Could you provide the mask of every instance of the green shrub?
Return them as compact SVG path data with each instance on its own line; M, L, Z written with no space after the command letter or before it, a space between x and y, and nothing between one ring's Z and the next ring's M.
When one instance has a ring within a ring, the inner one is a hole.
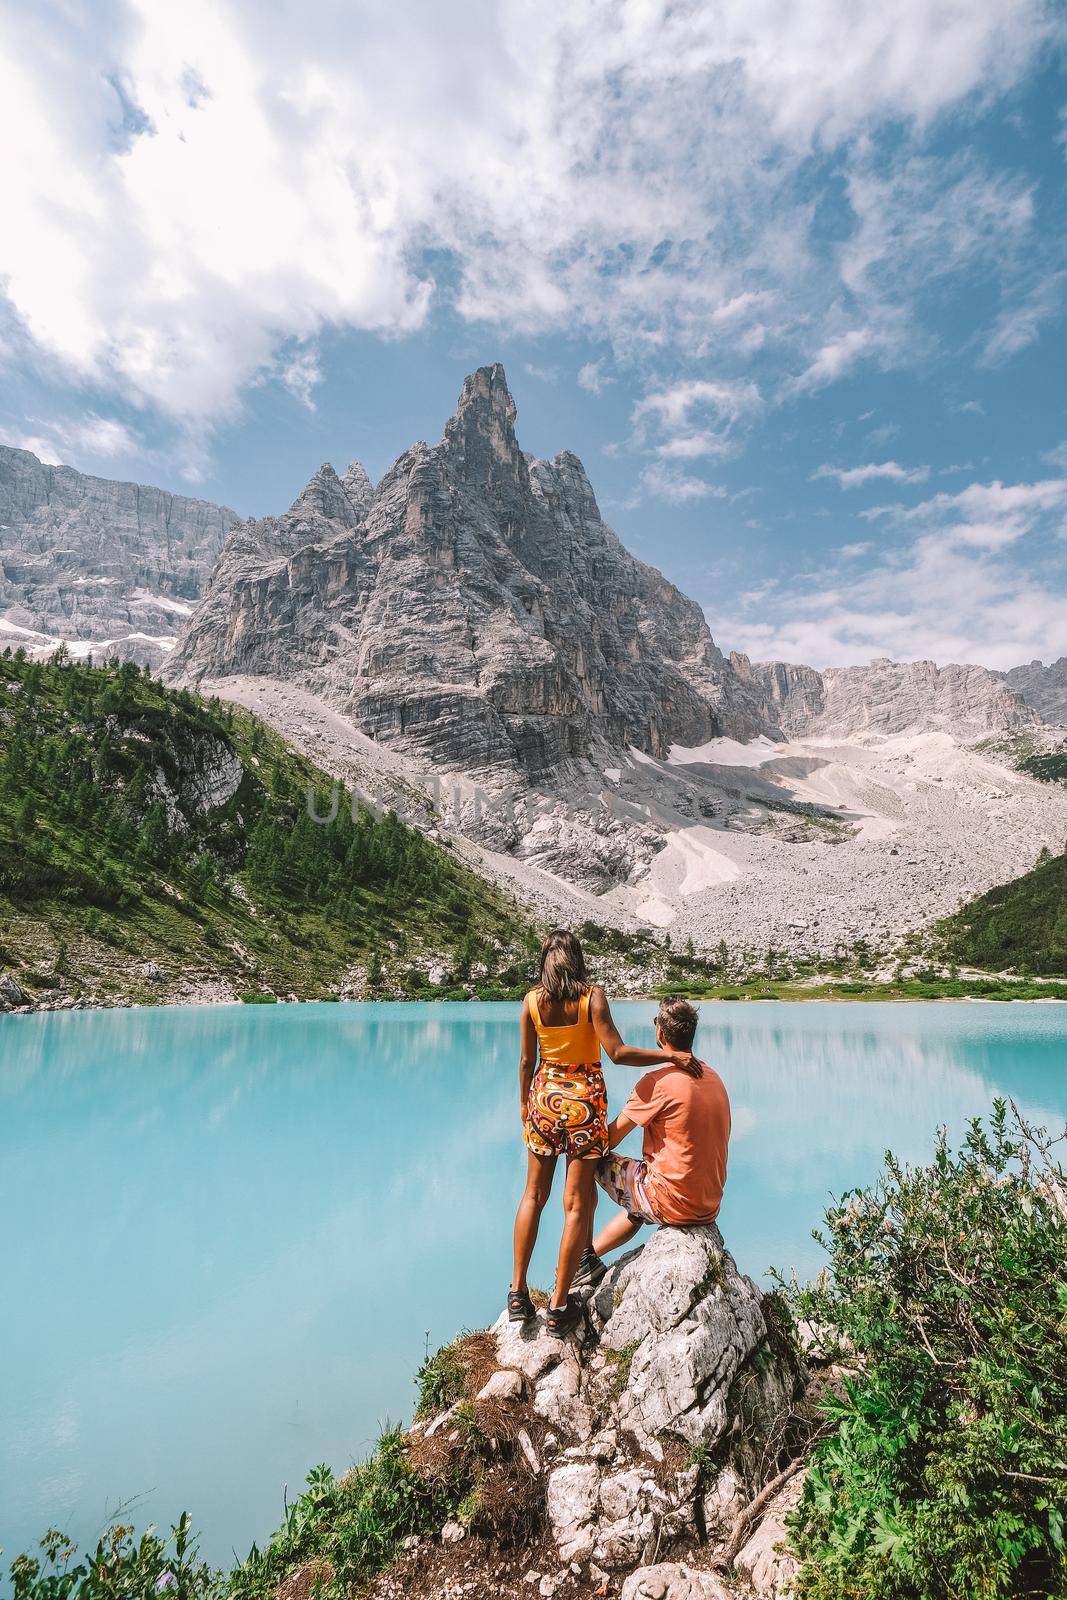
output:
M235 1600L263 1600L295 1566L311 1561L327 1563L332 1574L331 1592L343 1594L357 1593L395 1556L404 1537L437 1529L452 1515L463 1496L463 1487L448 1480L421 1478L408 1463L402 1434L398 1429L384 1432L372 1457L337 1480L325 1464L311 1471L304 1494L286 1509L285 1520L261 1553L255 1546L245 1561L233 1569L228 1580L228 1594Z
M424 1360L416 1375L418 1398L415 1416L420 1419L431 1416L462 1399L465 1392L466 1371L458 1350L458 1341L444 1346Z
M826 1404L838 1431L816 1449L790 1533L803 1566L794 1591L798 1600L966 1600L1067 1596L1064 1515L1067 1505L1067 1191L1049 1139L1022 1124L1009 1125L1005 1104L997 1101L988 1129L975 1120L956 1154L941 1131L931 1166L911 1170L889 1155L879 1184L846 1195L826 1213L829 1271L817 1284L791 1292L794 1310L857 1355L843 1396Z
M257 991L245 991L240 994L240 999L243 1004L272 1004L277 1003L277 997L273 994Z
M226 1588L223 1577L198 1561L189 1515L184 1513L165 1540L150 1530L138 1539L132 1527L116 1524L104 1534L93 1553L75 1561L76 1549L58 1530L49 1529L40 1543L43 1559L22 1554L11 1563L10 1576L14 1600L157 1600L161 1595L173 1600L221 1600Z

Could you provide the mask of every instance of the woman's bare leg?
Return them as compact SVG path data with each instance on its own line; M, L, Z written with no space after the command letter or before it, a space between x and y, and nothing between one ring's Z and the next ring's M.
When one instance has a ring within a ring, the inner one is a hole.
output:
M527 1286L527 1271L537 1237L541 1213L550 1195L557 1156L539 1156L528 1150L528 1166L526 1186L517 1211L514 1230L514 1274L511 1286L513 1290L525 1290Z
M572 1158L568 1159L564 1197L564 1227L559 1252L554 1293L551 1304L554 1308L565 1304L578 1263L589 1241L594 1207L596 1160Z

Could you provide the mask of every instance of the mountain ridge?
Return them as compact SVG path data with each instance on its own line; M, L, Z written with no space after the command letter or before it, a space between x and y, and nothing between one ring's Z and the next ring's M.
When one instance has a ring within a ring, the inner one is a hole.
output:
M125 480L110 480L42 462L29 451L0 445L0 634L42 656L64 641L75 655L106 653L160 667L207 594L219 588L218 559L237 577L249 563L291 560L307 547L332 543L365 522L379 490L398 469L417 472L440 449L450 452L463 487L485 497L507 528L521 526L525 494L548 501L566 487L575 529L603 523L581 459L565 448L548 462L522 452L514 435L516 408L499 363L469 375L438 447L419 441L401 455L377 487L357 460L341 475L325 461L280 516L243 519L228 507ZM1009 695L1046 721L1067 722L1067 657L1047 666L1037 660L1001 672L975 663L891 662L887 658L826 669L779 661L754 662L735 650L725 658L705 627L690 617L716 682L697 684L713 716L724 691L737 700L737 715L728 704L717 732L760 731L773 738L812 733L901 732L909 712L920 726L945 726L962 736L1033 723ZM546 582L559 578L553 551L529 539L519 542L527 569ZM662 574L628 554L612 534L619 551L668 598L700 610ZM947 688L948 712L937 704L937 694L914 692L919 677ZM170 545L184 544L191 532L194 544L168 561ZM887 693L889 672L897 678L899 704ZM222 620L217 598L209 616L216 627ZM874 699L864 693L872 677L879 679Z
M167 672L178 682L256 673L295 679L322 696L374 737L446 769L505 769L534 781L555 762L602 758L603 745L664 756L673 743L692 747L720 735L741 738L943 729L963 738L1033 725L1039 716L1002 676L976 664L892 663L825 669L722 655L698 607L658 571L632 558L603 520L582 462L567 449L548 461L522 453L515 434L516 407L499 363L470 374L438 446L420 441L403 453L374 489L358 462L342 478L325 462L285 514L244 524L245 535L232 534L199 613L191 619ZM417 638L393 649L382 636L405 597L415 609L404 621L427 628L422 661ZM592 622L582 593L608 581ZM594 632L601 663L586 663L580 640ZM442 628L459 635L444 655L431 641ZM466 603L454 604L459 575L468 581ZM621 694L612 697L608 676L629 678ZM424 562L426 583L413 577L411 560ZM578 586L579 604L564 595L569 584Z
M178 623L189 618L237 514L225 506L136 483L94 477L67 466L43 463L31 452L0 444L0 639L44 655L64 641L73 655L116 654L157 668L175 641Z
M695 602L628 552L603 520L581 461L569 451L547 461L523 454L514 433L515 407L501 366L495 364L469 376L439 445L418 442L398 458L354 520L322 468L286 515L246 524L224 551L200 610L190 621L166 673L177 682L255 673L296 679L334 704L373 737L446 769L499 772L521 781L631 745L664 756L673 742L697 743L721 733L747 738L769 731L755 697L730 669Z

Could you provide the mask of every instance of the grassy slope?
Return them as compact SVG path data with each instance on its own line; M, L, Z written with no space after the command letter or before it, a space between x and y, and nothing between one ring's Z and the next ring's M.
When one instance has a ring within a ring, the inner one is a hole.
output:
M956 959L993 969L1011 968L1025 974L1067 976L1067 852L1043 863L1016 880L993 889L969 904L943 925L947 946Z
M356 828L344 803L338 823L319 828L305 818L307 784L329 795L330 782L255 717L171 690L130 668L40 665L0 657L0 960L38 1000L64 993L139 1000L174 998L216 980L234 992L269 991L309 998L334 995L347 974L381 961L388 987L415 993L432 958L442 958L461 977L488 957L504 981L515 980L531 935L518 909L439 846L395 821L361 814ZM238 788L220 805L203 810L196 797L219 767L235 772L234 756L240 761ZM162 979L147 979L137 969L149 960L161 967Z

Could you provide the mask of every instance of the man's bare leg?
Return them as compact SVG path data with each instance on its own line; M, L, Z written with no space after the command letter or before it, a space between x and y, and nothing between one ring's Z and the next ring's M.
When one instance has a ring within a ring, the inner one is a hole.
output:
M609 1220L593 1242L593 1249L597 1256L602 1258L609 1252L618 1248L633 1238L638 1232L642 1225L640 1221L633 1221L625 1211L619 1211Z

